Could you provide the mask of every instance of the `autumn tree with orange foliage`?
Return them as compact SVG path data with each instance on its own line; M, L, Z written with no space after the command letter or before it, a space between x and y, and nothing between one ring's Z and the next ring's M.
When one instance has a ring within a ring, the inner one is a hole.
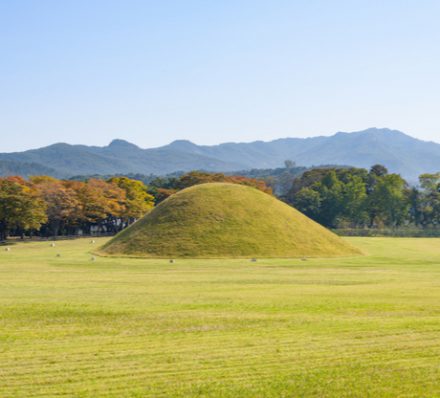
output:
M193 185L211 182L228 182L252 186L265 192L272 193L263 181L237 176L226 176L220 173L190 172L179 178L158 180L166 183L162 186L153 187L154 196L149 193L149 189L143 182L125 177L113 177L107 180L92 178L85 181L68 181L46 176L38 176L32 177L27 181L19 177L0 178L0 239L5 239L10 232L24 232L34 230L42 236L75 235L81 233L89 234L93 232L115 233L132 223L146 214L158 203L177 191Z
M152 191L154 194L156 200L156 204L159 203L178 191L194 185L206 183L219 182L223 182L232 183L250 186L272 195L272 189L262 180L240 176L229 176L222 173L213 173L194 171L185 174L178 178L158 178L152 182Z
M195 185L199 184L215 182L223 182L232 183L250 186L260 190L266 193L272 194L272 189L266 185L265 181L239 176L229 176L222 173L208 173L202 172L194 171L186 174L181 177L178 182L178 188L183 189Z
M60 231L64 231L69 226L75 225L78 220L81 210L80 203L76 194L75 190L70 187L63 181L47 176L39 176L37 177L31 177L30 181L40 193L40 194L46 205L47 220L46 227L48 234L55 236L59 235Z
M65 184L74 191L79 204L79 212L77 212L76 226L89 233L92 225L100 227L105 226L106 230L114 232L117 230L118 219L123 215L126 198L125 191L115 185L99 179L91 179L86 182L74 181L69 181Z
M32 184L19 177L8 177L6 178L0 178L0 240L5 240L11 231L15 230L21 233L28 230L39 229L43 223L47 222L46 205L39 192Z
M154 197L147 192L147 187L142 182L125 177L113 177L106 181L109 183L117 186L125 192L125 202L121 217L125 224L130 224L140 218L151 210L154 206Z

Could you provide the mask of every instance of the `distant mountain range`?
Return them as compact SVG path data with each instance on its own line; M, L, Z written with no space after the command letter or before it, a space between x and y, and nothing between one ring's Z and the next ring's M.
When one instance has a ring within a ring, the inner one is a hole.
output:
M268 142L258 141L247 143L227 143L211 146L201 146L185 140L178 140L160 148L143 149L131 143L118 139L103 147L79 145L72 145L61 143L38 149L12 153L0 153L0 175L24 175L45 174L65 178L77 175L134 173L163 175L177 171L199 170L228 172L238 170L281 167L285 160L294 160L298 165L307 166L329 164L348 165L367 168L378 163L385 165L390 171L399 173L411 181L416 181L420 173L440 171L440 144L418 140L397 130L371 128L363 131L348 133L339 132L331 136L321 136L310 138L285 138Z

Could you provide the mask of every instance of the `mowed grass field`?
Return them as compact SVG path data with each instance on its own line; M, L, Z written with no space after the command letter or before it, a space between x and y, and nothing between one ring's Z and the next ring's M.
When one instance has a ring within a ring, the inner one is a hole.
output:
M0 397L352 397L439 397L440 391L440 239L350 238L350 242L364 251L366 256L339 259L279 260L179 260L172 264L165 260L98 258L92 262L89 252L105 241L100 239L93 246L88 239L58 242L54 248L48 243L17 243L8 253L0 246Z

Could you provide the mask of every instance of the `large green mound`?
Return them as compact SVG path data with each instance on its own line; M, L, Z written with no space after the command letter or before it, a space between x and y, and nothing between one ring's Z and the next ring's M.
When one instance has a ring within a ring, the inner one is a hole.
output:
M149 214L111 239L101 250L101 254L168 258L177 257L267 257L293 257L308 256L312 257L339 256L359 254L359 251L337 236L291 207L271 196L256 189L242 185L223 183L209 183L191 187L181 191L170 197L159 205Z

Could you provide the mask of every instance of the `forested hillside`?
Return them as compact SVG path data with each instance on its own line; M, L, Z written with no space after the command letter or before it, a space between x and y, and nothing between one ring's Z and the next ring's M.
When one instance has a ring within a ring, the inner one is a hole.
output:
M103 147L93 147L82 145L54 144L48 147L16 153L0 153L0 161L8 162L9 167L0 167L0 175L29 175L29 163L35 170L35 174L43 173L57 177L69 178L75 175L80 175L134 173L163 175L179 171L184 172L195 170L229 172L240 170L281 168L286 160L290 160L301 166L308 167L329 164L368 168L375 164L382 164L394 173L398 173L411 182L416 182L419 175L427 172L432 173L440 170L440 144L418 140L395 130L383 129L370 129L353 133L338 133L330 137L298 138L288 138L265 142L259 141L248 143L227 143L211 146L197 145L188 141L180 140L159 148L144 149L122 140L114 140L110 145Z

